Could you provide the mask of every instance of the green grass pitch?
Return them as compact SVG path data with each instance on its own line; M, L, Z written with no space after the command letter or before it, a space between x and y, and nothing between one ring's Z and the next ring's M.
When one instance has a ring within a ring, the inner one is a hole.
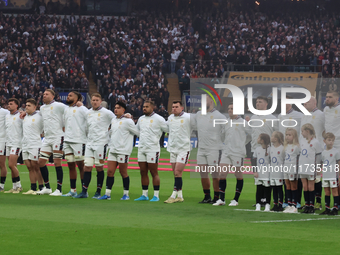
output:
M65 197L33 196L18 194L0 194L0 254L104 254L267 254L337 254L340 222L340 217L294 214L254 212L255 188L252 177L246 178L238 207L203 205L198 203L203 197L200 179L191 177L189 172L184 173L183 186L184 204L163 204L171 193L173 186L173 176L171 171L160 171L161 186L160 193L161 202L156 203L146 202L138 202L132 201L141 195L140 176L138 170L128 170L131 179L130 192L131 201L120 201L122 194L122 179L117 171L111 201L100 201L92 199L74 199ZM30 186L27 170L25 166L19 166L23 188L26 192ZM233 198L236 180L232 176L228 181L226 196L227 202ZM64 166L64 176L63 193L69 192L69 182L68 169ZM52 188L56 189L56 177L54 168L49 166ZM96 183L95 170L89 188L89 196L94 195ZM5 188L10 189L12 184L9 172ZM161 154L162 159L169 158L169 154L164 149ZM150 184L149 195L153 196L153 190ZM136 150L133 151L132 158L136 158ZM78 193L80 189L79 179L77 183ZM169 168L168 164L161 167Z

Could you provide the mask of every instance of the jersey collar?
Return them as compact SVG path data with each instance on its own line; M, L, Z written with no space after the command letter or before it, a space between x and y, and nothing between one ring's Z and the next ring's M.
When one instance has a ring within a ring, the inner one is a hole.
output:
M124 114L120 117L118 118L120 119L124 118Z
M316 108L315 108L311 111L314 112L318 110L317 106Z
M295 110L292 108L285 114L289 114L293 112Z
M28 116L32 116L36 114L38 112L36 111L31 114L28 114Z
M184 111L183 111L177 116L182 116L184 113Z
M237 120L241 118L239 115L235 118Z
M211 113L217 110L214 108L209 112Z
M49 105L55 102L55 100L53 100L48 104L45 105Z
M95 111L100 111L98 110L102 109L102 106L100 106L96 109L92 109Z
M18 109L17 111L12 114L11 112L11 115L17 115L15 114L19 113Z
M146 117L150 117L154 115L155 114L154 110L150 115L145 115Z

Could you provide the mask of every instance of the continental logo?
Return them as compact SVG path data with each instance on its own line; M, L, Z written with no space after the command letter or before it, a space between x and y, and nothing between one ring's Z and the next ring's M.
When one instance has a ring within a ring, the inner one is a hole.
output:
M267 82L294 82L301 81L301 82L307 79L315 79L318 77L312 77L311 75L307 76L273 76L253 75L249 76L236 74L237 75L232 75L228 78L238 81L248 81Z

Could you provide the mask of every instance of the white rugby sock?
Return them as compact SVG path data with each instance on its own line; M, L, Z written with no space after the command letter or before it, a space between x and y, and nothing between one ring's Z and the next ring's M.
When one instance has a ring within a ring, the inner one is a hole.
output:
M158 199L159 197L159 191L157 190L158 191L154 191L154 197L155 195Z
M171 197L175 199L178 193L178 192L174 190L171 196Z
M124 195L130 196L129 195L129 190L124 190L123 196Z
M110 189L106 189L105 195L110 196L111 196L111 190Z
M147 197L148 195L148 190L143 190L143 196Z
M177 192L177 197L182 198L183 198L182 191L183 190L181 190Z

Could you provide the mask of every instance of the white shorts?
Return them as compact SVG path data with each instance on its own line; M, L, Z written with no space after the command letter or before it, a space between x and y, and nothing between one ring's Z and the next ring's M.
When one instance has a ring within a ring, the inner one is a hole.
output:
M140 152L138 149L138 162L156 163L158 163L160 154L160 152L152 152L148 153Z
M284 179L286 180L293 181L298 180L298 174L292 173L284 173Z
M270 179L270 185L273 186L279 186L283 185L283 179Z
M300 174L299 177L301 179L307 179L309 181L314 181L315 179L315 175L314 174L312 175L304 174Z
M44 139L42 145L41 152L44 152L53 153L53 151L62 151L63 149L64 142L64 138L62 135L62 137L54 139Z
M220 162L220 164L226 164L231 165L237 167L243 166L244 159L242 157L238 157L229 155L229 156L225 154L222 154Z
M22 150L18 147L14 147L6 146L6 155L7 157L11 155L15 155L19 156L21 151Z
M322 180L322 187L325 188L325 187L336 188L338 187L338 184L336 179L330 179L328 180Z
M28 149L23 149L22 152L22 156L24 161L27 160L39 161L38 160L39 158L40 148L32 148Z
M1 142L0 145L0 156L5 156L6 154L6 144Z
M103 146L88 146L87 144L85 151L85 158L92 158L100 160L105 160L105 158L107 153L107 149L108 145L107 144Z
M190 153L190 151L183 151L185 152L181 152L177 154L175 153L170 153L170 163L175 163L179 162L177 163L187 164L188 162L189 157Z
M197 164L202 165L214 166L219 164L220 155L220 151L218 150L202 150L198 149L197 156Z
M72 154L75 156L85 156L85 150L86 146L85 144L75 143L64 142L64 151L65 155Z
M106 160L111 161L112 161L120 163L129 163L129 155L125 155L114 153L109 153L108 155L108 159Z
M266 187L270 187L270 180L258 180L258 178L255 178L255 185L262 185Z

